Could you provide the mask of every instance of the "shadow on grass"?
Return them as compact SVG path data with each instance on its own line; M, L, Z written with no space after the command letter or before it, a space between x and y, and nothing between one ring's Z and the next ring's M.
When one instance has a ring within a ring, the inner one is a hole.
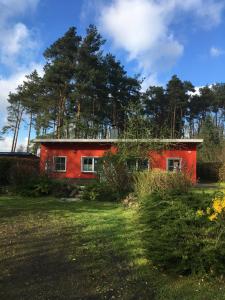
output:
M140 229L136 226L134 213L130 210L125 210L117 204L103 203L59 203L51 199L37 200L17 200L9 199L1 202L0 245L0 299L115 299L153 299L153 288L149 282L148 271L150 267L145 257L139 237Z

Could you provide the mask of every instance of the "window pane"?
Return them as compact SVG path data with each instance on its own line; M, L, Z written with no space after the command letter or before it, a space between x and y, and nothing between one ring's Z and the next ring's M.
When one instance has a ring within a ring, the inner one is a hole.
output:
M98 158L94 158L94 171L96 172L98 168L98 164L99 160Z
M127 159L126 165L127 163L127 167L129 171L135 171L137 169L136 160L137 159L129 159L128 161Z
M66 163L66 158L64 157L55 157L54 162L55 160L55 170L58 171L64 171L66 170L65 161Z
M144 170L148 169L148 159L139 159L138 162L138 170Z
M168 170L171 171L180 171L181 167L181 160L179 159L169 159L168 162Z
M93 170L93 164L92 166L93 162L93 159L91 158L83 158L83 171L90 172L94 171Z

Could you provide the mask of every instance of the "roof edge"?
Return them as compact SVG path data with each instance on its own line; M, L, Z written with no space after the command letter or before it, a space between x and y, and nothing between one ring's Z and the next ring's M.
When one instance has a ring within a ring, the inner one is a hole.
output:
M195 144L202 143L203 141L203 139L34 139L33 142L38 143L109 143L128 142L141 142L145 143L146 142L165 143L197 143Z

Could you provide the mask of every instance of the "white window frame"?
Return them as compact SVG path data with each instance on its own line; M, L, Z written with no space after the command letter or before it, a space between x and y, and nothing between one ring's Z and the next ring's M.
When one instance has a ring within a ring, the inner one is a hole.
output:
M94 170L94 165L95 167L94 160L94 159L98 159L101 157L97 156L82 156L81 159L81 172L84 173L96 173L96 170ZM87 171L83 169L83 163L84 159L92 159L92 171Z
M67 156L54 156L53 158L54 168L54 172L66 172L67 168ZM65 158L65 169L63 170L56 170L56 164L55 159L58 158Z
M167 163L166 170L170 172L174 172L172 171L170 171L169 168L169 160L179 160L180 162L180 167L179 171L183 170L182 169L182 158L178 157L171 157L167 158Z

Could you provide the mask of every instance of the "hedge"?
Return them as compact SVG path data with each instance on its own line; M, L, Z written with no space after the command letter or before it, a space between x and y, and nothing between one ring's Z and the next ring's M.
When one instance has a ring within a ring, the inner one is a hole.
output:
M15 157L0 157L0 186L17 185L21 184L36 177L39 173L39 159L24 158L20 157L21 158Z
M219 181L219 171L222 166L222 163L220 162L198 162L197 165L197 178L201 180L199 181L204 181L215 182Z

